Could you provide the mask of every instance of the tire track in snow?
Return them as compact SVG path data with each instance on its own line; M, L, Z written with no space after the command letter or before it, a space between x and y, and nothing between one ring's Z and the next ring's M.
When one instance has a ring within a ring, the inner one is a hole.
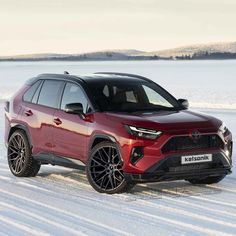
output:
M195 213L189 212L185 210L179 209L172 207L165 206L156 204L151 202L148 202L144 200L139 199L141 200L138 200L138 203L144 203L142 204L146 206L148 205L153 208L153 207L158 209L162 209L166 211L173 212L171 213L176 213L177 215L181 215L180 214L188 217L195 218L195 219L207 221L215 224L219 224L225 226L231 227L236 229L236 224L231 223L223 221L217 219L213 219L206 216L197 214Z
M72 179L69 177L62 177L64 176L60 177L61 176L57 177L59 176L53 174L52 176L54 180L54 178L58 179L65 180L64 182L70 182L74 184L76 183L77 185L81 186L81 182L79 182L76 180ZM91 188L90 187L88 184L84 183L82 183L82 187L83 186L85 185L87 188ZM92 198L89 200L94 201L94 199ZM174 192L175 194L177 193L175 192ZM145 202L147 202L146 200ZM183 197L183 194L182 195Z
M33 185L25 182L19 181L18 180L17 184L21 184L20 185L28 187L33 189L38 190L45 192L49 192L53 193L53 191L46 189L42 188L38 186Z
M220 201L212 199L207 198L209 199L207 199L203 197L191 195L187 195L184 193L174 192L176 191L164 189L163 192L167 192L181 196L186 197L202 200L208 202L214 203L220 205L228 206L231 207L236 208L236 204L225 202Z
M49 234L40 230L29 226L24 223L24 224L16 222L17 221L12 221L12 219L8 217L0 215L0 220L5 223L24 231L30 235L34 235L39 236L39 235L44 236L49 236Z
M226 192L232 193L236 193L236 190L234 189L229 189L221 186L213 185L205 185L209 188L222 190Z
M54 226L62 229L66 231L71 234L76 235L83 235L81 236L87 235L82 232L77 231L79 230L74 230L71 228L63 225L54 221L42 217L38 214L33 213L25 210L21 208L11 205L6 203L0 202L0 205L7 208L11 209L24 214L34 218L41 221L42 222L48 223Z
M225 206L236 208L236 204L225 202L220 201L212 199L206 198L199 196L199 194L197 195L190 189L189 189L187 194L185 191L181 192L175 191L170 189L170 188L168 189L161 189L160 192L163 193L170 194L177 197L185 197L199 199L204 201L213 203ZM144 185L141 185L139 186L146 187L155 191L155 189L151 188L148 187ZM193 193L191 196L190 193Z
M196 218L202 220L210 221L210 222L222 225L225 225L229 227L236 228L236 225L231 223L222 221L215 219L211 219L206 216L199 216L198 214L194 213L189 214L187 211L176 208L170 208L163 206L155 204L154 205L151 203L147 201L142 202L147 205L148 203L150 206L150 203L152 207L154 206L159 209L168 210L166 211L172 212L177 214L181 214L188 217ZM62 178L59 176L59 179L61 179L65 180L70 179L69 182L75 183L78 185L82 184L81 183L75 180L71 179L67 177L62 177ZM227 212L220 211L217 212L223 214L221 213L227 214ZM89 198L88 201L96 201L92 198ZM235 217L235 214L228 214L230 215ZM215 209L209 208L207 209L209 210L213 210ZM198 207L200 205L194 204L196 205L193 205ZM58 176L54 176L53 174L53 177L58 177ZM87 185L88 187L90 186L88 185ZM147 192L146 192L147 194L149 193ZM97 202L99 201L97 200L96 200ZM171 197L170 199L172 200ZM78 197L77 195L76 197ZM83 199L84 201L84 198Z
M236 225L228 222L221 221L216 219L212 219L206 216L201 216L198 214L194 213L190 213L184 210L183 210L176 208L172 208L165 206L152 203L148 202L149 201L140 200L138 199L139 204L141 202L145 205L149 205L151 208L155 207L155 208L164 210L165 211L179 215L181 215L180 214L185 216L194 218L200 220L204 220L213 223L221 225L225 225L232 228L236 228ZM99 204L103 204L105 202L103 201L92 198L84 197L79 196L80 200L86 200L89 204L91 201L95 201L101 203ZM113 206L109 208L112 210L118 210L114 208L116 208L116 204L112 204ZM139 212L139 216L143 215L142 212ZM111 205L111 202L106 203L110 205ZM109 207L107 206L105 207L107 208ZM79 197L77 196L76 196L77 198ZM106 206L102 206L104 207Z
M106 205L104 205L104 201L100 200L99 203L103 210L105 208L111 212L115 212L115 215L119 215L118 214L123 217L125 217L125 221L129 222L130 219L136 219L136 223L137 222L144 224L146 225L144 226L151 226L156 228L156 225L159 223L154 219L150 219L149 217L143 216L142 215L137 217L137 214L132 212L129 212L129 208L124 210L118 207L120 205L114 204L108 206L109 202L110 201L106 202ZM76 201L73 199L70 200L74 203L83 204L84 204L85 199L90 205L92 201L93 202L99 202L95 200L97 199L92 198L88 198L80 197L79 195L79 202L78 200ZM128 235L132 235L131 233L127 233ZM172 225L173 230L177 230L173 227ZM60 194L58 197L60 198ZM168 224L168 228L170 227ZM179 230L180 231L181 231L180 227ZM78 196L75 197L78 198ZM13 197L13 199L12 202L14 199ZM64 192L63 194L65 194ZM62 197L63 199L63 196ZM130 218L131 217L133 218Z
M137 214L134 212L130 212L130 209L126 209L127 211L127 212L123 212L123 210L117 208L117 204L108 201L107 204L107 205L104 206L104 201L95 199L93 198L83 197L79 196L80 200L85 200L89 203L91 203L91 201L95 201L100 203L103 208L106 208L112 211L119 211L120 214L123 214L134 217L138 220L140 221L141 219L145 220L147 225L151 223L150 222L151 220L155 220L155 224L156 224L159 222L155 219L157 218L153 218L147 217L147 216L142 213L144 212L139 211L138 217L137 219ZM175 225L179 227L179 224L175 224ZM191 228L190 225L192 224L189 224L189 229ZM81 204L81 201L79 201L79 204ZM108 208L108 203L110 205ZM165 222L168 224L169 224L169 222ZM130 213L127 213L128 211ZM180 228L179 228L180 230L182 229ZM74 200L73 202L75 203ZM23 198L25 198L24 196ZM201 230L200 232L202 232ZM112 197L113 199L113 196Z
M47 205L41 202L33 200L23 196L17 195L19 194L12 193L8 191L0 189L0 192L13 196L17 198L20 198L26 201L30 202L48 209L50 209L63 214L73 217L86 222L90 224L96 225L98 228L100 227L108 230L114 233L117 233L121 235L125 235L129 236L133 234L131 234L126 232L109 226L99 222L95 221L89 219L84 217L77 214L72 213L65 210L63 210L59 208Z
M187 205L192 207L196 209L198 208L201 209L205 210L205 211L217 213L222 216L222 214L225 215L229 216L234 217L236 218L236 213L232 213L228 211L219 210L219 209L212 208L198 204L186 201L186 199L184 200L182 200L178 198L173 198L166 196L162 195L160 199L165 200L166 203L168 200L168 204L171 200L171 202L181 203L182 204L181 206ZM156 197L156 194L149 191L142 191L143 194L141 196L147 197L149 195L155 197ZM140 195L139 193L138 197Z
M70 179L69 182L75 183L76 185L81 186L81 185L91 189L92 191L92 188L87 184L82 183L77 181L73 179L71 180L69 177L62 177L55 175L56 176L52 175L55 177L62 180L66 180L67 183L67 179ZM185 193L173 191L173 190L166 189L162 189L161 191L184 197L194 197L196 196L186 195ZM207 208L207 210L210 210L215 212L227 214L233 216L235 216L236 215L229 212L226 212L212 208ZM154 189L143 185L139 185L139 186L143 186L148 189L152 190ZM193 205L191 206L195 206L199 207L199 204L190 203ZM176 197L169 197L170 200L175 200ZM146 193L147 195L151 193L147 191L146 191L145 193ZM210 199L208 199L202 198L207 201ZM233 206L230 203L229 207ZM165 196L163 195L161 195L161 198ZM164 197L168 198L167 196ZM158 194L157 197L158 199ZM204 209L203 206L202 208Z
M230 236L234 236L234 234L232 234L221 232L217 230L214 230L199 226L194 225L180 221L178 221L155 215L148 213L144 212L142 213L148 217L152 217L162 221L167 222L170 224L174 224L179 226L181 227L185 227L191 229L191 230L200 232L206 234L213 235ZM138 213L136 214L140 214L140 211L133 209L129 209L132 211Z

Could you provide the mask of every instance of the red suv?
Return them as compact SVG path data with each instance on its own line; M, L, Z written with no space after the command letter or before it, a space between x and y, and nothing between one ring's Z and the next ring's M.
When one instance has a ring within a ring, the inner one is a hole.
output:
M10 170L15 176L22 177L36 176L42 164L49 164L75 168L86 168L87 177L93 188L99 192L108 193L117 193L127 191L133 187L135 183L155 181L184 179L194 184L209 184L218 182L231 172L232 162L232 134L220 120L204 114L188 111L188 100L181 99L177 100L164 89L152 81L142 76L120 73L110 73L106 72L83 76L75 76L67 74L43 74L29 80L6 105L5 122L6 122L5 141L8 148L8 161Z

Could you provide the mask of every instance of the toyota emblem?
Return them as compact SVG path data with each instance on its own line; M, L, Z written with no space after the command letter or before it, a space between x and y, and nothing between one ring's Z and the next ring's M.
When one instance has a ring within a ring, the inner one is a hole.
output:
M201 137L201 133L200 132L196 130L197 131L193 131L191 135L193 140L196 141L198 141Z

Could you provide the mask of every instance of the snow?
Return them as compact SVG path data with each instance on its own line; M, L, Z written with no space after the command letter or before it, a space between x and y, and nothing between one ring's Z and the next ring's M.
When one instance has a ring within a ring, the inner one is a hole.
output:
M112 195L100 194L94 191L89 184L83 171L51 166L43 166L37 176L33 178L16 178L9 171L6 158L6 151L3 140L4 128L3 103L0 102L0 235L128 235L236 235L236 175L234 171L221 182L213 185L194 186L184 181L163 182L137 185L130 193ZM232 133L236 134L236 79L236 61L219 62L210 61L202 62L83 62L56 62L0 63L0 100L7 98L29 78L43 72L52 72L61 73L64 69L76 74L81 74L99 71L115 71L137 73L154 79L177 97L189 98L191 106L209 114L220 118L225 121ZM234 147L234 166L236 157L236 151Z
M37 176L33 178L18 178L13 176L8 169L6 158L6 151L3 141L4 124L3 109L4 104L0 103L0 175L0 235L125 235L223 235L236 235L236 177L235 173L228 176L221 182L213 185L195 186L183 181L164 182L138 185L129 193L112 195L100 194L94 191L89 184L83 171L51 166L43 166ZM204 111L223 119L231 130L236 134L236 111L210 110Z

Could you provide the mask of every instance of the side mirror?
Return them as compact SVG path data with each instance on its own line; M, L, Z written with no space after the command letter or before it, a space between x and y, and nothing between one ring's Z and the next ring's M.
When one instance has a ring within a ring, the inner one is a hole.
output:
M80 103L69 103L71 104L66 104L65 108L65 112L71 114L76 114L82 116L84 116L83 109L83 105Z
M187 99L178 99L179 104L184 108L187 109L189 108L189 103Z

